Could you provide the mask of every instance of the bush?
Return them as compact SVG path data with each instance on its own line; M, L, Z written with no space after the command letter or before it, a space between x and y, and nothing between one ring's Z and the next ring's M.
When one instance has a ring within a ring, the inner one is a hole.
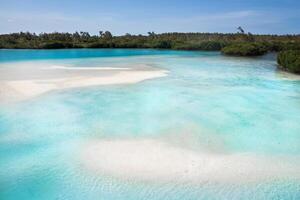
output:
M225 45L225 43L224 42L214 41L205 41L201 42L191 41L192 42L180 43L176 43L173 48L173 49L184 50L196 50L213 51L220 51Z
M286 70L293 73L300 73L300 50L291 50L287 51L283 51L279 53L278 52L277 60L278 65L279 63L279 68Z
M220 51L224 46L224 44L220 42L212 41L208 41L200 43L200 47L199 48L200 50L213 51Z
M91 43L87 45L87 48L110 48L111 47L110 43L106 42L93 42L95 43Z
M268 50L267 49L265 45L257 43L239 43L237 44L233 44L225 47L221 50L223 54L227 55L240 56L258 56L266 54Z
M56 49L69 48L73 48L73 44L72 43L62 42L48 42L50 43L46 43L42 44L41 48L44 49Z
M295 50L300 50L300 43L298 42L267 42L268 49L271 51L280 52L280 51Z
M153 48L165 49L169 49L173 46L172 45L170 41L162 40L160 41L156 41L153 46Z

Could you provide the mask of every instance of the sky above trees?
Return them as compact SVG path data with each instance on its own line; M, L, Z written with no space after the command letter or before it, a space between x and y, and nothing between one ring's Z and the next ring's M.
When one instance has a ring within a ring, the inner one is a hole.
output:
M23 31L38 32L54 32L52 31L64 32L87 31L93 34L97 34L101 30L110 30L113 34L118 35L127 33L138 34L145 34L149 31L153 31L157 33L168 32L236 32L239 25L247 32L266 34L300 34L300 0L208 0L204 1L198 0L174 0L170 1L156 0L147 1L129 0L87 0L83 1L77 0L0 0L0 33L7 33Z

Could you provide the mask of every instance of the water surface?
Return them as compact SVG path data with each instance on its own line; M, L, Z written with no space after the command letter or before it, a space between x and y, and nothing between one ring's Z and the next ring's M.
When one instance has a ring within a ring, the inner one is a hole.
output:
M192 149L205 148L210 151L220 153L247 153L261 155L299 158L300 152L300 78L277 71L274 55L252 58L225 57L215 52L200 52L141 50L111 50L0 50L0 67L9 67L21 62L37 64L48 63L77 67L130 66L145 64L171 71L168 77L145 81L134 85L125 85L103 86L52 92L27 101L6 105L0 105L0 199L166 199L300 199L300 182L296 180L281 180L256 184L234 185L226 185L209 183L202 185L171 183L163 184L132 182L118 180L108 177L96 176L80 167L79 150L85 141L104 138L129 138L168 137L180 144L182 135L187 139L183 145Z

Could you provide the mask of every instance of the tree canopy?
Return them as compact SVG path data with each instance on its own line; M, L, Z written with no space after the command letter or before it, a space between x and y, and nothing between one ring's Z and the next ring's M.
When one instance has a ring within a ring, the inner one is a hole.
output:
M149 32L148 35L132 35L128 33L120 36L114 36L108 31L99 31L99 35L92 35L87 32L80 31L82 32L68 33L60 33L56 32L52 33L40 33L40 34L25 32L6 34L0 35L0 48L7 48L11 49L16 48L41 49L56 48L151 48L170 49L193 50L200 50L219 51L226 46L245 43L260 44L266 47L270 51L276 51L300 49L300 35L261 35L238 33L229 33L225 34L221 33L169 33L157 34L153 32Z

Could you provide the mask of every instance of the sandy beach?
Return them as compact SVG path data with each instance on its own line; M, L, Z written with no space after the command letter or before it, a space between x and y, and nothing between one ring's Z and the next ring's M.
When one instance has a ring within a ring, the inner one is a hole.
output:
M124 67L67 67L63 66L42 64L30 63L26 63L24 64L16 64L10 67L1 67L0 70L0 98L2 102L20 101L35 97L46 93L50 91L84 87L105 85L122 84L131 84L140 82L145 80L167 76L167 70L156 69L150 66L144 65L140 65Z
M187 148L179 147L157 139L121 139L117 140L106 140L92 141L83 146L81 161L85 169L97 173L127 180L135 180L150 182L185 182L199 184L211 182L212 183L230 183L234 184L245 183L265 182L288 178L300 180L300 175L299 158L286 158L267 156L259 156L254 154L240 153L228 154L216 153L212 153L201 151L194 151Z

